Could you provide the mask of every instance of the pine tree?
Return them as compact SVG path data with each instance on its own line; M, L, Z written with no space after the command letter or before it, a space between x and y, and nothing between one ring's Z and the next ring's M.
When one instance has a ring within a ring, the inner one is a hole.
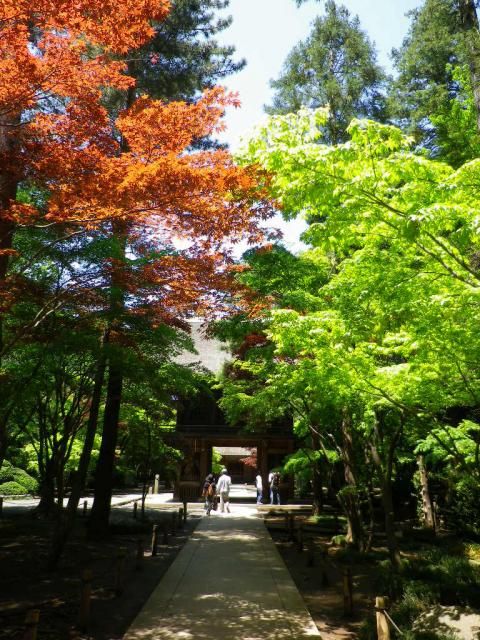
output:
M347 8L330 0L326 3L325 16L316 19L310 36L294 48L287 58L281 77L270 83L275 90L272 106L266 108L268 113L285 113L298 111L302 106L313 108L321 106L328 106L330 114L326 129L326 139L334 145L346 139L346 128L353 117L384 118L384 103L383 88L385 76L377 61L374 47L361 27L357 16L352 16Z
M479 37L478 20L473 0L425 0L423 6L411 12L411 27L400 48L392 52L398 75L390 87L389 98L389 111L398 124L414 135L418 143L428 149L434 157L442 157L457 166L476 155L478 142L474 139L478 134L480 115L480 76L478 68L478 47ZM473 107L473 128L465 122L470 100ZM470 129L460 141L457 134L461 128L465 133L466 128ZM457 120L455 126L449 126L449 121ZM457 122L461 115L463 123Z

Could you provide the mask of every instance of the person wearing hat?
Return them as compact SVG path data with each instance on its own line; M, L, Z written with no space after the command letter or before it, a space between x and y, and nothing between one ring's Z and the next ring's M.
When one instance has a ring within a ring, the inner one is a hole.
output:
M220 497L220 512L225 512L230 513L229 504L229 493L231 485L231 477L229 476L226 468L223 468L221 474L220 478L218 480L216 490L217 488L217 493Z

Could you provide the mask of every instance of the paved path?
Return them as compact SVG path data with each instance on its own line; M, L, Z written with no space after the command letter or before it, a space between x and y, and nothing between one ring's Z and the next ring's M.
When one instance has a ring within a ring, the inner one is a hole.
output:
M257 515L255 507L233 505L232 514L205 516L168 571L126 634L123 640L301 640L320 636L262 520Z

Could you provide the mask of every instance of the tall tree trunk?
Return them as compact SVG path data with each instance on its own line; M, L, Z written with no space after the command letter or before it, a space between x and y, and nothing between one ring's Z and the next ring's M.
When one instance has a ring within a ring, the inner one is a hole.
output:
M398 568L401 560L397 537L395 534L395 517L392 493L392 486L391 475L390 477L386 475L383 479L381 489L382 487L382 498L385 514L385 528L387 545L391 562L394 567Z
M312 480L313 502L313 515L320 515L323 509L323 488L321 468L321 464L320 460L316 460L314 465L313 472Z
M313 464L312 475L313 509L313 515L320 515L323 507L323 497L322 476L321 463L319 459L316 459ZM311 429L312 449L317 452L321 451L321 446L319 434L315 429Z
M103 420L102 440L95 475L94 502L89 523L89 535L93 537L102 537L107 535L113 486L113 477L120 411L122 398L123 378L123 358L122 347L118 340L114 344L110 343L110 353L108 359L108 379ZM125 300L123 286L123 273L126 256L127 236L127 226L121 222L115 222L112 226L113 236L117 241L116 252L113 257L115 262L111 278L110 309L109 308L110 322L109 326L110 336L114 334L121 335L123 328L123 318L125 311Z
M434 520L433 510L429 487L427 470L425 464L424 457L420 454L417 458L417 462L419 473L421 497L422 502L423 520L423 526L427 528L433 529L435 525Z
M56 511L55 496L56 463L55 454L53 451L51 457L46 462L44 475L40 483L39 490L40 501L36 508L39 513L46 516L52 515Z
M7 415L0 415L0 469L6 456L8 440L7 437ZM2 385L0 381L0 392ZM1 327L1 320L0 325Z
M19 182L19 176L17 172L17 164L12 160L20 143L19 134L20 114L2 114L2 121L0 125L0 244L0 294L5 282L8 268L9 256L8 252L12 248L15 224L7 215L11 202L15 201Z
M105 345L108 341L108 330L103 335L99 360L97 366L84 442L77 471L74 477L67 507L61 518L57 522L49 551L48 566L51 570L56 567L74 527L80 498L84 492L95 436L97 429L106 365Z
M458 7L461 25L465 35L465 43L467 51L470 76L477 115L477 128L480 133L480 38L479 23L475 5L475 0L459 0Z
M395 532L395 517L392 492L392 483L393 467L395 452L403 430L403 417L400 418L400 424L394 431L388 441L385 436L383 425L380 424L380 418L377 416L374 429L374 440L370 444L372 460L377 469L378 475L380 481L382 496L382 503L384 511L386 540L390 558L393 567L397 569L399 568L401 560L398 542ZM383 460L380 452L382 452Z
M371 478L368 478L367 483L367 498L369 517L369 522L367 539L365 548L365 552L370 552L373 544L373 540L375 527L375 517L373 497L374 495L373 484Z
M118 362L110 363L103 426L101 446L95 476L95 492L93 505L88 527L90 537L104 537L108 531L109 520L113 487L113 475L116 449L123 382L123 373L122 364Z
M344 476L346 487L339 492L339 500L344 510L347 520L347 541L362 551L365 549L365 533L362 520L355 469L355 463L352 430L351 417L346 409L344 410L341 423L342 445L342 454L344 469Z
M91 516L89 522L89 536L94 537L102 537L107 534L108 528L113 488L113 476L123 384L123 362L121 345L117 342L118 348L117 353L110 356L108 365L109 373L104 414L101 448L97 465L95 479L95 493ZM113 221L112 226L113 239L118 243L112 255L113 265L111 277L110 300L110 330L120 335L123 330L123 319L125 312L124 274L126 259L129 225L122 221ZM131 108L136 99L136 89L134 85L125 92L125 109ZM120 154L129 151L127 140L123 137L120 142ZM135 63L132 59L126 63L130 75L135 77Z
M18 125L21 117L17 114L10 116L3 114L0 126L0 354L3 352L4 336L3 321L4 311L1 304L2 298L7 288L6 278L9 264L9 252L13 245L15 225L8 217L7 213L11 202L16 199L18 184L18 177L15 171L10 168L12 163L12 154L19 143L18 136ZM7 446L7 419L0 415L0 467L5 459ZM0 397L5 398L8 392L7 385L0 380ZM2 361L0 356L0 367Z

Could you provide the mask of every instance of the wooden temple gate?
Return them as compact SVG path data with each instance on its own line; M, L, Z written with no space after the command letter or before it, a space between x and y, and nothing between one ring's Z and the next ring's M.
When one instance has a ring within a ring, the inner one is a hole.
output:
M293 433L291 420L286 420L273 424L252 428L247 425L235 426L228 425L218 405L218 394L207 388L204 393L199 394L193 399L181 399L177 413L176 433L169 438L169 443L182 451L183 459L179 467L178 475L174 490L174 497L179 500L195 500L199 498L205 477L212 471L212 448L217 447L238 447L256 449L257 455L257 467L261 474L264 488L268 486L268 476L270 471L281 464L284 458L295 450L295 439ZM293 498L293 480L288 477L282 477L281 492L283 499Z
M174 489L175 499L186 500L195 500L199 498L205 477L212 469L212 447L243 447L257 449L257 466L262 476L264 488L268 487L268 474L275 467L279 467L285 457L296 449L292 418L288 417L270 424L252 426L246 423L236 426L229 425L219 406L220 393L205 382L201 390L193 395L185 397L180 394L177 400L177 419L175 432L167 438L169 444L182 451L183 455ZM184 353L176 360L181 364L188 366L195 364L215 375L219 373L226 362L231 359L231 355L225 352L224 345L214 338L206 336L202 329L202 321L190 321L190 327L197 354ZM283 499L293 498L293 479L284 477L280 488Z

